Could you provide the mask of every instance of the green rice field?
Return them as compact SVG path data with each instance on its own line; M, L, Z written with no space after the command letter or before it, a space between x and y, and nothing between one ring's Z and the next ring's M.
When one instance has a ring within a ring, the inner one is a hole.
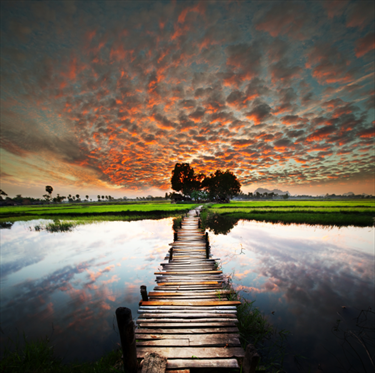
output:
M375 200L359 200L315 201L248 201L240 202L236 201L225 204L211 204L207 212L209 214L219 214L224 217L238 220L243 219L287 224L296 223L341 226L371 226L374 224L375 210Z
M174 216L188 211L198 205L194 204L172 204L168 201L163 202L137 203L119 203L105 204L101 203L89 204L88 203L80 204L73 203L69 204L56 204L29 206L20 206L0 207L0 222L39 219L58 219L93 220L128 220L127 217L129 217L133 220L140 218L157 218L169 216Z

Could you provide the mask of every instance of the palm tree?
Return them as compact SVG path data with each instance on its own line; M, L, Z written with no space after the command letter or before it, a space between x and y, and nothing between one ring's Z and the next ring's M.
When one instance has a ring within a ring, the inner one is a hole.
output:
M102 195L102 199L104 199L104 195Z
M86 197L87 201L89 198L89 196L87 194Z
M100 201L100 195L97 195L98 200Z

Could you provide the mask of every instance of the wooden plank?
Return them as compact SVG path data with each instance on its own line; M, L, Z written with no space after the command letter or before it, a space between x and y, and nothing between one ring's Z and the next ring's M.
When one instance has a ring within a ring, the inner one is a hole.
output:
M203 346L208 347L208 346L223 347L241 347L240 341L238 336L231 338L225 335L222 338L214 337L201 336L201 338L197 339L182 338L182 335L177 339L170 339L166 338L160 339L157 338L153 339L144 340L140 337L135 337L137 338L136 347L143 346L153 346L168 347L166 346L182 347L186 346L193 347Z
M205 274L222 274L222 271L185 271L184 273L188 275ZM181 273L179 272L156 272L153 274L158 275L177 275Z
M178 309L201 310L212 310L210 311L219 310L228 310L235 311L236 313L237 309L236 306L211 306L207 307L195 306L140 306L140 309L156 309L160 310L165 309L171 310Z
M191 293L181 291L181 292L176 291L174 292L160 292L150 291L149 294L149 296L158 296L162 295L166 296L173 295L178 295L182 296L187 295L191 295ZM217 292L197 293L197 295L213 295L211 294L217 295L221 295L234 293L232 291L228 290L218 290Z
M228 368L239 369L239 366L237 360L232 358L233 359L174 359L168 360L167 365L167 369L184 368L186 367L191 368Z
M242 303L239 301L192 301L194 300L188 301L181 301L175 300L177 301L142 301L141 300L140 305L156 305L154 306L163 305L186 305L205 306L209 306L228 305L239 305Z
M236 318L236 316L237 315L228 313L229 314L217 314L213 313L213 314L203 312L191 313L182 313L177 312L173 313L169 313L168 315L157 313L145 313L138 317L141 318L166 318L166 316L173 322L174 317L175 318L186 318L184 317L193 318Z
M235 357L237 358L244 357L244 350L239 347L219 348L221 347L205 347L201 348L191 347L178 348L160 347L137 347L137 358L143 358L147 352L153 352L166 357L169 359L178 358L190 358L194 356L198 358L226 358Z
M154 328L150 329L144 328L137 328L135 331L136 334L153 334L151 333L160 334L188 334L211 333L209 334L218 333L218 334L225 333L238 333L239 331L237 327L223 327L215 328L217 327L201 328L191 328L189 324L189 328L184 329L178 328L170 328L160 329Z
M185 334L182 336L178 334L168 334L146 333L136 333L135 336L137 340L147 340L170 339L187 339L191 341L199 341L203 339L210 341L223 340L226 338L238 338L238 333L227 333L210 335L204 334Z
M140 323L139 326L141 328L184 328L182 327L191 328L203 328L216 327L214 328L223 327L235 327L236 323L232 321L227 321L229 322L216 322L198 323L200 322L194 323L167 323L163 322L157 323Z
M144 314L135 321L139 324L146 323L170 323L172 328L176 323L183 324L211 323L212 322L225 323L229 322L232 323L236 323L238 322L237 318L219 318L222 315L216 315L218 318L211 317L209 318L201 318L203 319L195 318L190 318L188 315L184 318L175 318L173 319L168 317L168 315L162 315L158 318L142 318Z
M140 309L136 311L140 314L145 313L154 313L169 314L177 311L178 312L189 314L191 313L198 312L195 308L195 310L175 310L151 309L153 310L145 309ZM221 314L230 313L235 315L237 314L237 310L208 310L205 307L204 312L212 314Z
M190 285L217 285L220 283L217 281L197 281L193 282L174 282L160 283L157 285L162 286L166 286L183 285L183 284Z

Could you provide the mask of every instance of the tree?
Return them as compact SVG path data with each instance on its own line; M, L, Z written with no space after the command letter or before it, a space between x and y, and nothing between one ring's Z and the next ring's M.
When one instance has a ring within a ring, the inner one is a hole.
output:
M45 188L46 192L50 195L51 195L53 190L52 186L48 186L48 184Z
M203 188L208 192L211 199L221 200L225 200L229 199L234 196L238 195L240 192L241 185L237 178L231 171L227 170L224 172L218 170L214 173L204 179L202 183Z
M88 200L89 199L89 195L86 195L86 199Z
M100 195L97 195L98 201L100 201Z
M283 196L284 199L288 199L289 197L289 195L287 193L284 195Z
M3 199L2 195L3 196L8 196L7 193L6 193L2 190L0 188L0 201L2 201Z
M186 195L190 196L192 192L196 190L196 191L201 189L201 182L204 177L204 174L195 174L194 168L193 170L188 163L177 163L173 171L172 170L171 185L172 189L178 192L182 192L185 196Z

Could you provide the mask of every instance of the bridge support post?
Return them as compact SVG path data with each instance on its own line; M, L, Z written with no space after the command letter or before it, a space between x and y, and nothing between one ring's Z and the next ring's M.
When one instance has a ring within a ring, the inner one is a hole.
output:
M136 349L136 343L134 330L135 328L134 323L132 319L132 314L130 309L125 307L120 307L116 309L116 316L120 337L123 355L124 372L129 373L137 373L138 367Z
M143 301L148 301L147 288L145 285L143 285L140 287L140 291L142 298Z
M178 236L177 232L174 232L174 241L177 241L178 240Z
M172 260L173 258L173 249L172 247L169 251L170 255L169 256L169 264Z
M209 259L210 251L210 247L209 243L208 232L206 232L206 259Z
M255 348L252 344L248 344L246 348L245 355L243 362L242 371L244 373L254 373L256 372L256 368L259 362L260 357Z

